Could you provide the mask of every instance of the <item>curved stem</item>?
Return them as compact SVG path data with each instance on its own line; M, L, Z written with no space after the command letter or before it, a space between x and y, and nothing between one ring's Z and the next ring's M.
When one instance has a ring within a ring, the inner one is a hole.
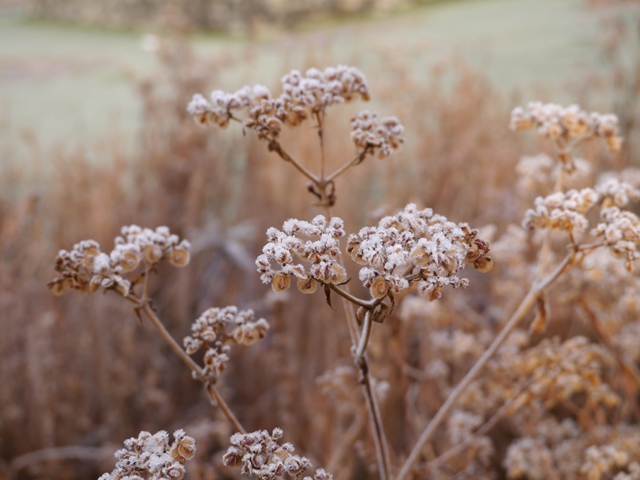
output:
M217 391L213 384L207 382L202 369L182 348L171 335L147 302L141 307L142 310L166 342L184 363L189 367L199 381L204 383L208 394L211 399L215 400L229 421L239 432L246 433L246 431Z
M314 174L292 157L283 149L279 142L274 140L269 143L269 149L275 152L284 160L291 163L296 169L314 183L317 184L319 183L320 179Z
M329 284L331 290L335 292L342 297L352 303L365 308L369 309L374 307L376 303L374 300L367 301L359 298L340 288L334 284Z
M401 469L395 480L404 480L417 460L424 446L431 438L462 394L476 377L486 364L494 355L510 334L519 324L538 299L542 291L554 281L568 268L575 257L574 252L570 252L552 273L541 282L535 282L512 316L492 343L452 392L423 432Z
M246 434L246 430L238 420L231 410L228 405L223 398L215 388L213 384L209 383L204 386L211 400L214 400L221 409L227 418L233 425L237 431L243 434Z
M324 111L316 112L317 124L320 147L321 164L320 165L320 182L324 182L325 176L325 159L324 136L324 126L323 128Z
M328 182L333 180L354 165L360 163L364 158L368 152L368 148L359 153L352 159L343 164L343 165L326 177L325 181Z

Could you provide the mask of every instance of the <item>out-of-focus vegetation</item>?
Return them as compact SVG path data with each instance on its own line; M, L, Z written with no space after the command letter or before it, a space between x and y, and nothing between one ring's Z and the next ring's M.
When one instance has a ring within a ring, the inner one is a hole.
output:
M364 426L356 432L356 453L343 457L335 451L357 414L322 394L316 378L350 358L347 328L319 298L275 297L260 283L252 263L264 242L264 231L290 217L312 218L316 213L299 178L248 134L199 130L184 109L192 94L219 88L231 90L238 84L276 83L289 69L349 63L366 72L378 112L397 115L406 127L407 144L397 156L354 171L355 178L338 180L339 197L335 212L354 230L413 201L453 219L488 228L499 239L510 223L520 224L526 204L513 173L520 157L548 146L543 140L535 144L507 130L511 107L535 99L581 104L589 110L613 111L621 117L622 135L628 139L619 158L588 145L582 153L594 166L587 179L592 181L601 170L639 164L635 135L639 114L637 103L639 57L632 7L570 0L486 0L438 3L397 15L300 26L299 32L258 31L255 38L185 33L179 26L159 32L101 30L29 20L14 11L0 14L0 183L0 472L17 471L18 478L92 478L110 468L112 447L143 430L183 428L198 440L198 455L190 469L191 478L233 478L219 463L232 430L207 403L196 383L149 326L141 325L130 307L109 296L53 298L46 286L57 251L88 237L108 246L122 225L166 226L194 244L190 266L178 272L160 271L151 295L176 339L188 334L191 321L207 308L235 303L269 318L272 328L265 343L233 357L220 389L246 425L257 428L283 427L290 442L321 466L341 461L346 478L375 478L369 470L373 449ZM398 458L411 448L420 432L405 429L407 416L426 424L443 400L421 375L436 356L435 341L458 330L468 337L493 335L512 306L508 299L525 289L495 257L497 267L488 279L474 278L474 286L435 308L418 304L385 321L372 340L371 360L380 380L391 386L382 406L388 434ZM573 416L584 431L605 425L610 418L638 419L637 386L614 370L608 381L626 399L619 411L599 411L593 425L565 405L556 410L559 419ZM578 316L576 298L560 299L548 331L569 338L580 332L598 343L585 307ZM353 149L346 133L353 106L338 107L327 117L328 159ZM505 450L521 432L501 423L496 430L494 470L503 476ZM440 387L450 389L481 353L471 348L458 358L445 358L452 370ZM306 134L286 133L286 140L299 158L312 158L316 135L311 128ZM602 312L618 300L607 295L591 298ZM562 288L590 295L579 280L569 278ZM397 352L397 360L387 363L387 351ZM630 345L628 355L637 362L637 351ZM420 317L427 310L434 322Z

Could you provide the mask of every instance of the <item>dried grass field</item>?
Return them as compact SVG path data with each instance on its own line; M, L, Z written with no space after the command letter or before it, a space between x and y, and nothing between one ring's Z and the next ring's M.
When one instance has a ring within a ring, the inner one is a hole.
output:
M455 479L640 479L640 314L638 268L640 177L638 143L640 75L640 12L634 2L479 0L438 3L384 17L349 18L297 26L295 31L260 30L255 38L189 33L179 25L155 34L91 29L24 19L21 13L0 11L0 323L0 479L105 478L109 479Z

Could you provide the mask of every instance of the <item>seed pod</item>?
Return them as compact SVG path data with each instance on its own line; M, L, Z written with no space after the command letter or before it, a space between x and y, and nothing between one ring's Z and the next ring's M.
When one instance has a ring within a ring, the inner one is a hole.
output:
M370 288L370 292L373 297L377 299L381 299L387 295L389 289L389 285L387 281L381 276L377 276L373 281Z
M62 296L70 287L68 279L58 278L49 283L48 286L52 293L56 296Z
M157 263L161 259L163 254L161 249L158 245L152 244L148 245L144 248L143 255L145 260L149 263Z
M419 267L424 267L429 263L430 259L429 255L423 246L418 245L411 251L410 256L411 259L414 264Z
M487 273L492 269L493 265L493 261L491 257L487 255L482 255L475 260L474 266L479 272L483 273Z
M103 278L98 275L94 275L91 280L89 287L91 292L93 292L97 291L100 287L102 283Z
M180 442L179 446L178 446L177 450L180 456L187 460L189 460L195 456L196 449L195 440L189 436L185 436Z
M538 299L537 303L536 314L534 320L530 326L530 333L539 333L545 329L549 315L549 308L548 303L545 298L543 292Z
M274 274L272 281L272 289L276 292L280 292L288 290L290 288L291 280L289 275L282 272L278 272Z
M171 252L169 260L171 264L177 267L181 267L186 266L189 262L190 258L190 254L186 249L180 248L174 248Z
M306 279L302 278L297 278L297 289L304 294L312 294L316 292L317 288L317 282L312 278L310 277Z
M330 279L330 283L337 284L343 283L346 279L346 272L344 268L341 264L336 263L332 266L333 274L334 272L333 278Z
M125 273L133 271L140 263L140 256L132 252L128 252L123 255L123 259L119 262L119 266L122 268L122 272Z
M99 249L95 248L89 248L84 252L82 264L86 267L92 267L94 262L95 257L100 254L100 253Z

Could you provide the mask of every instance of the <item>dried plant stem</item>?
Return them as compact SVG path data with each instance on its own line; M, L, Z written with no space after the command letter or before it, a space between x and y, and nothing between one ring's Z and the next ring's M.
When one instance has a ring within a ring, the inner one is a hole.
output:
M583 298L577 298L577 302L587 317L596 333L599 339L613 355L623 370L635 381L636 385L640 388L640 371L630 357L623 352L622 352L613 345L609 334L600 324L596 316L587 303Z
M284 150L279 142L272 140L269 144L269 150L275 152L284 160L291 163L296 169L311 181L315 184L318 184L320 180L317 176L310 171Z
M476 431L462 442L458 444L427 464L425 468L428 471L435 469L448 460L460 454L476 440L487 434L504 416L522 393L527 390L535 380L531 380L521 387L519 391L499 408L497 412Z
M325 181L328 182L332 181L351 167L358 164L364 160L364 158L369 151L369 149L366 149L359 153L353 158L345 163L343 165L326 177Z
M323 120L325 115L324 111L316 112L316 118L317 122L318 134L320 146L320 174L319 178L320 182L324 183L325 179L325 172L326 164L325 159L324 136L324 131Z
M462 394L476 377L486 364L494 355L510 334L519 324L527 313L535 304L543 290L558 278L572 263L575 258L575 252L570 252L551 274L542 281L534 283L529 291L505 326L492 343L452 392L423 432L401 469L395 480L402 480L406 478L419 456L424 446L431 438Z
M212 401L215 401L221 409L226 417L236 430L242 433L246 433L245 429L222 398L215 388L213 384L207 382L201 368L193 360L181 347L169 333L151 307L147 301L142 305L141 309L152 323L166 342L184 363L189 367L199 380L204 383L207 393Z
M205 386L207 393L212 401L214 401L220 408L224 414L237 431L243 434L247 433L245 429L231 410L227 404L212 383L207 383Z

